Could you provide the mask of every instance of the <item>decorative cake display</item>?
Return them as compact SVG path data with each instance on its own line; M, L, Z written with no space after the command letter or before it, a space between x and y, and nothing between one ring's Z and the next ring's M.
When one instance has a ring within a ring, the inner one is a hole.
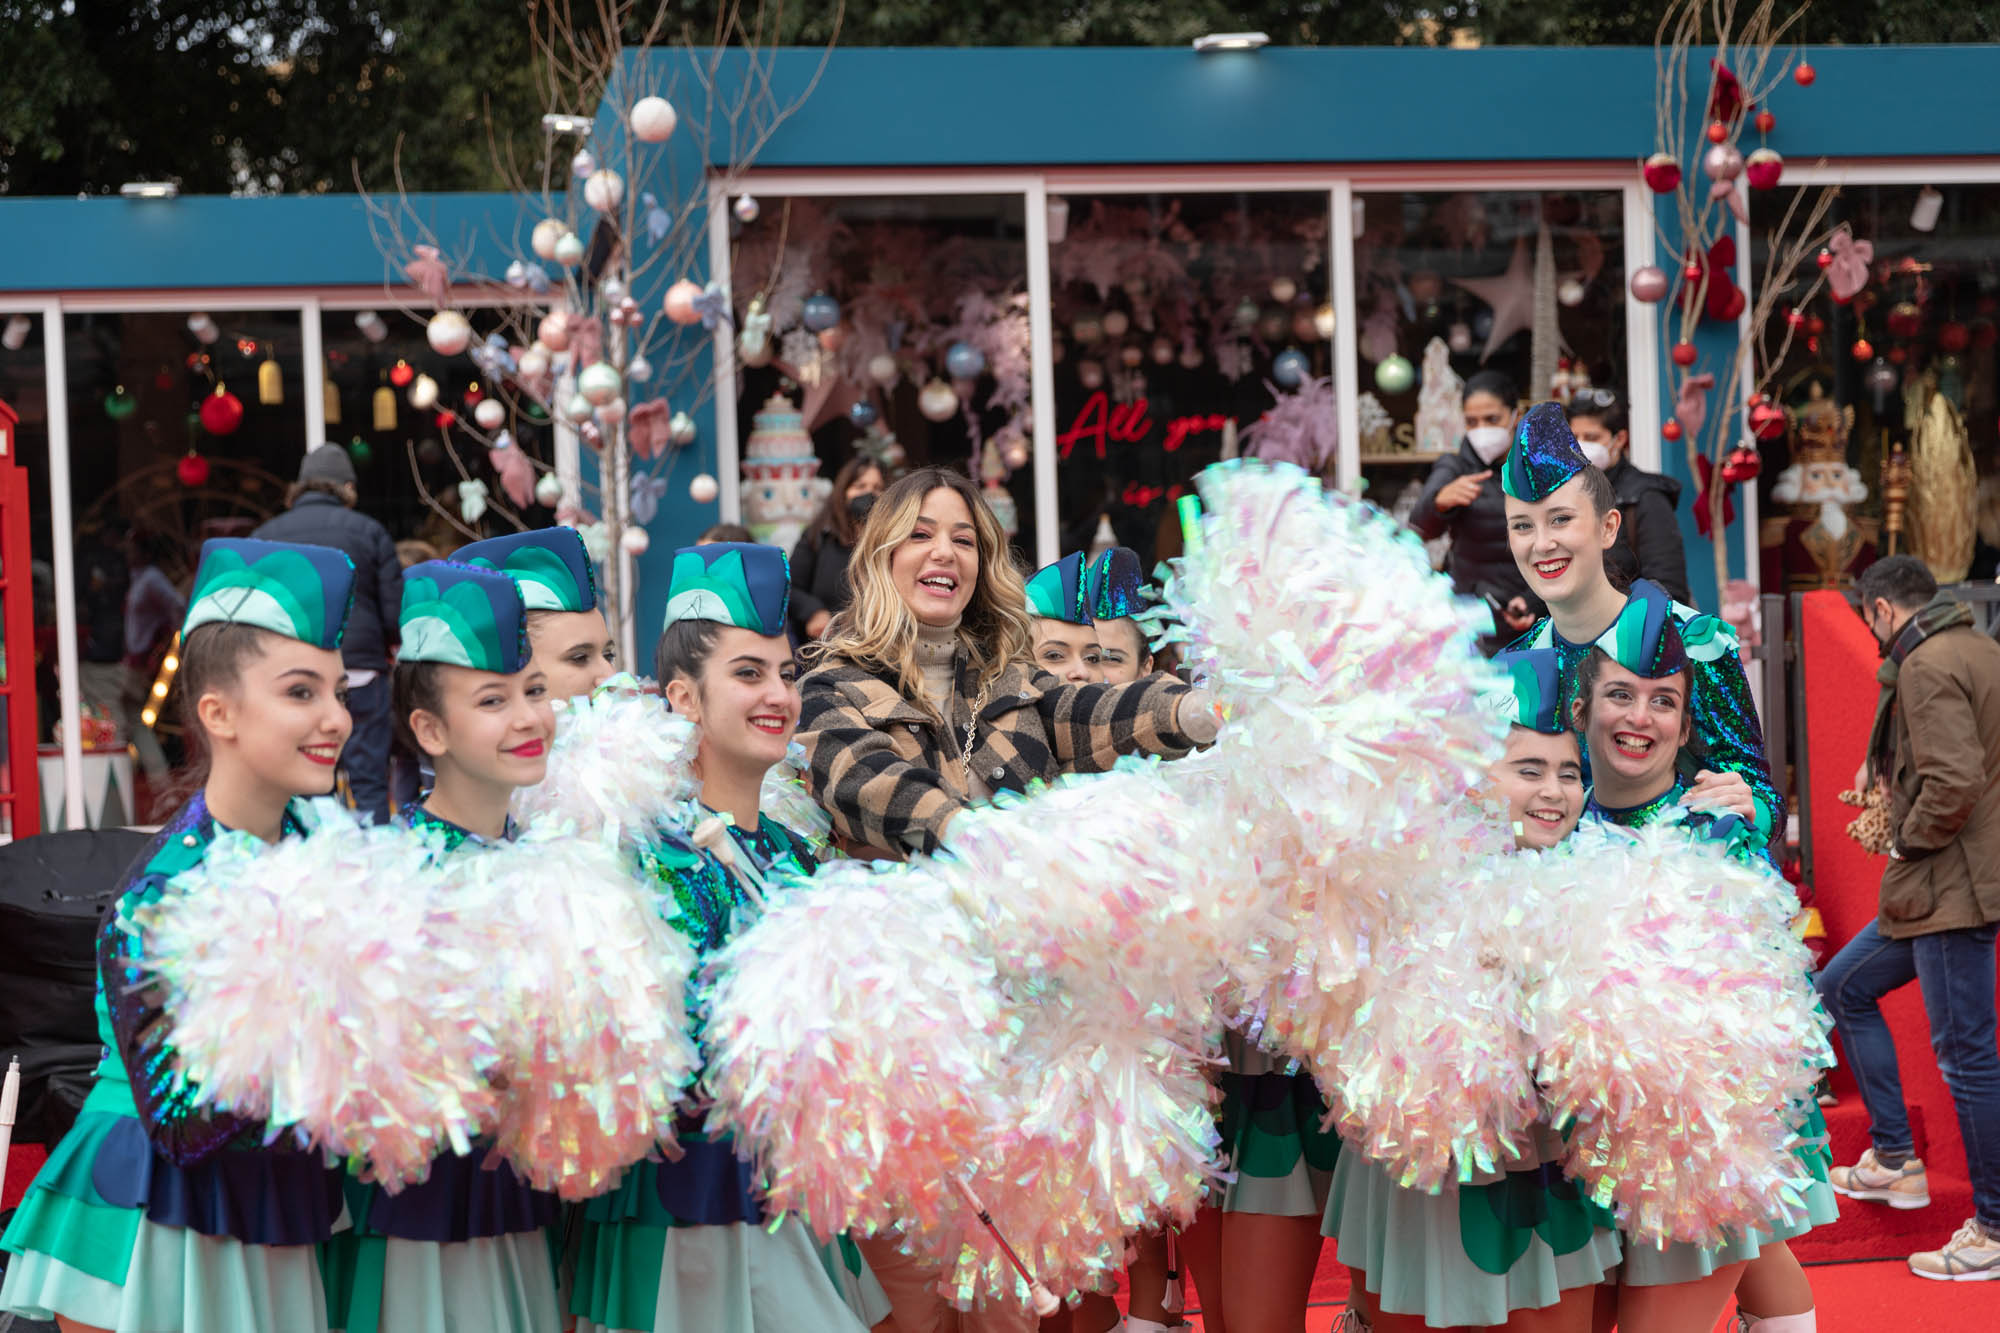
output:
M782 394L776 394L753 416L751 433L746 440L742 465L741 503L744 520L756 540L792 550L832 488L830 480L817 476L820 464L798 407Z

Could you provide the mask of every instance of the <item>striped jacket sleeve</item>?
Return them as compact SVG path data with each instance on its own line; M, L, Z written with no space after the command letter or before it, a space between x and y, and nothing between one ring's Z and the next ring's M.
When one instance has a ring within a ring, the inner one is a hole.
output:
M1180 753L1213 740L1215 732L1204 709L1192 732L1177 717L1182 701L1195 693L1192 687L1162 673L1125 685L1049 685L1041 694L1038 707L1057 762L1064 772L1101 772L1111 769L1120 755L1164 755Z
M900 757L888 735L869 721L849 687L830 672L813 672L801 682L801 719L797 736L808 755L807 783L814 799L828 811L837 832L853 842L891 851L936 851L944 823L964 805L936 771Z

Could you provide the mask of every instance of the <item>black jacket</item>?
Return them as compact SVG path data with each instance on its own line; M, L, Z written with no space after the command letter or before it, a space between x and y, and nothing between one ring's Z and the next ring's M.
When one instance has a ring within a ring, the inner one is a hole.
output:
M321 491L304 491L286 512L274 517L251 533L257 539L319 545L342 550L352 560L355 572L353 604L342 644L343 663L351 670L387 670L389 645L397 640L402 592L402 568L392 537L379 521L347 507L333 496Z
M820 609L835 615L845 609L852 595L847 572L852 552L831 533L819 534L808 532L800 540L791 555L791 581L790 612L802 641L807 639L806 624Z
M1659 584L1673 599L1692 606L1681 531L1675 514L1682 487L1680 480L1640 470L1627 459L1622 459L1607 470L1622 517L1619 538L1606 557L1606 566L1616 580L1621 577L1626 585L1640 577Z
M1546 607L1530 590L1515 564L1507 538L1504 499L1497 466L1483 463L1467 441L1461 440L1458 450L1434 463L1409 523L1427 541L1449 533L1452 542L1444 566L1459 594L1488 600L1496 612L1514 597L1523 598L1532 617L1546 614ZM1452 480L1483 471L1491 471L1471 505L1439 512L1435 504L1438 493ZM1497 639L1502 646L1518 633L1499 623Z

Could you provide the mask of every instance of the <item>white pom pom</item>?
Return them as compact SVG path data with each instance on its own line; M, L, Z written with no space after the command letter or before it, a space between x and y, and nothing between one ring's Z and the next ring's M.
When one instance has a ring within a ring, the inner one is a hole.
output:
M516 790L514 814L528 827L564 826L591 834L607 829L633 846L649 837L652 826L700 791L692 767L699 735L691 723L669 711L664 699L629 688L600 688L591 696L568 700L559 708L557 731L543 782Z

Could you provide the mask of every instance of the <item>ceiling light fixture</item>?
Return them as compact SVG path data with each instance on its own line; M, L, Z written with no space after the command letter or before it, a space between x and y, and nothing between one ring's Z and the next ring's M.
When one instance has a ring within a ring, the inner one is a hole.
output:
M1192 44L1195 51L1203 54L1224 51L1253 51L1269 45L1270 40L1267 34L1259 32L1205 34L1194 39Z

